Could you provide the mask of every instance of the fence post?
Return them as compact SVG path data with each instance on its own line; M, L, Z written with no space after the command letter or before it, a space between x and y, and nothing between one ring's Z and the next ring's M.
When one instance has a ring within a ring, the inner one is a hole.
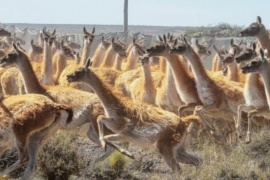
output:
M128 30L128 0L124 0L124 32L127 32Z

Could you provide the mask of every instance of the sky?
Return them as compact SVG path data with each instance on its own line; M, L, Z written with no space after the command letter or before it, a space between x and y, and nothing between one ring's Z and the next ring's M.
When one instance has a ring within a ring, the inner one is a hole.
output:
M261 16L262 22L266 27L270 27L270 0L183 0L129 0L129 25L142 25L165 26L201 26L216 25L220 23L228 23L232 25L246 26L255 21L257 16ZM96 24L119 25L123 24L123 12L124 0L40 0L0 0L0 2L3 1L0 12L0 22L5 23L23 23L46 24Z

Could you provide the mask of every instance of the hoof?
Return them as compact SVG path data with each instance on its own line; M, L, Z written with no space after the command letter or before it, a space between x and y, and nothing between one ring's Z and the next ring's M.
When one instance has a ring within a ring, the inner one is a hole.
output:
M250 138L246 138L246 139L245 143L248 144L252 141L251 140Z

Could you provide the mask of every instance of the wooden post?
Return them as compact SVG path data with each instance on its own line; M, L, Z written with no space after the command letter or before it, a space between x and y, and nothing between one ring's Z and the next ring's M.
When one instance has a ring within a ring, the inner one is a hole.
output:
M124 32L127 32L128 30L128 0L124 0Z

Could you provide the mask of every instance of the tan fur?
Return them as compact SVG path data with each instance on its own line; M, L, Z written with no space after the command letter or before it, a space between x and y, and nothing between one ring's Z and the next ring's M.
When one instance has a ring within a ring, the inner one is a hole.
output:
M40 80L41 84L46 85L53 85L55 84L53 80L53 76L52 59L52 49L51 44L54 40L55 38L53 34L47 34L46 33L44 28L43 33L45 37L45 33L46 34L46 38L44 43L43 52L43 58L41 72L41 78Z
M17 68L15 67L13 67L11 68L2 74L1 79L1 83L3 95L8 96L10 95L25 94L24 88L21 75Z
M116 52L114 51L112 45L110 45L110 46L106 51L104 56L103 61L100 66L102 68L111 68L113 65L115 61Z
M191 64L195 79L198 94L204 106L196 108L196 113L198 113L201 117L205 114L211 115L215 118L220 118L225 119L232 123L234 118L237 114L237 108L239 104L243 103L243 90L242 85L234 82L228 81L223 80L225 79L211 77L204 68L200 59L198 56L186 41L185 39L184 42L182 42L178 45L171 49L171 52L183 55L188 59ZM207 125L213 129L213 127L205 120L207 119L202 118ZM178 52L178 48L180 49Z
M96 130L93 129L93 127L97 127L96 117L99 115L104 113L103 109L96 95L94 94L85 92L71 88L65 87L49 87L51 86L45 88L41 86L36 77L30 63L28 57L24 53L17 49L15 53L18 53L16 59L12 61L17 65L21 72L24 80L26 91L28 93L36 93L45 95L57 102L69 105L72 109L74 113L73 119L66 127L62 127L62 129L73 129L86 123L91 123L94 124L90 126L88 133L89 138L98 144ZM11 56L7 56L6 58L2 59L2 64L4 60L7 62L12 60L7 58L11 58Z
M138 66L139 59L139 55L136 50L136 47L132 45L130 50L129 51L127 59L126 67L125 65L124 69L125 71L132 70L136 69Z
M141 57L141 61L142 67L143 77L137 79L133 81L130 85L131 98L134 100L145 102L149 104L155 105L157 103L155 102L156 96L156 88L152 79L151 70L150 60L149 57Z
M7 149L12 148L16 146L19 153L19 157L18 161L4 171L0 173L5 175L11 172L19 167L30 159L27 169L24 174L23 179L29 179L31 175L36 162L36 154L41 142L52 136L57 129L63 124L66 124L70 121L67 119L70 114L68 108L57 104L53 102L44 96L35 94L25 95L11 96L3 100L0 104L0 137L2 137L2 141L0 143L0 155ZM54 127L53 131L48 131L48 128L51 128ZM36 137L31 139L31 136ZM14 137L15 141L12 141ZM62 114L65 113L66 115Z
M171 104L170 106L174 105L178 105L179 109L179 115L183 117L183 111L187 109L193 111L195 107L201 103L196 89L195 82L194 78L189 73L186 65L183 60L179 55L175 55L169 54L169 45L166 40L157 43L156 45L152 47L147 50L150 56L161 56L165 58L168 63L167 67L172 69L167 69L167 78L172 78L169 71L172 71L173 76L175 84L169 83L170 79L166 79L168 81L163 84L167 88L161 88L158 94L160 100L164 100L165 101L158 104L164 104L167 102L175 102L175 99L179 98L178 103ZM160 98L161 95L167 96L168 99L164 98ZM168 92L164 92L164 89L167 91ZM172 93L176 93L173 96ZM175 89L172 88L177 88Z
M108 50L106 49L110 46L106 47L102 44L104 43L100 43L98 47L96 49L93 56L93 62L92 66L94 67L98 67L102 64L105 54L105 52Z
M250 26L240 32L240 35L243 36L249 36L256 37L260 44L263 49L266 49L270 52L270 39L268 30L265 27L262 23L260 16L257 16L257 21L250 24ZM270 53L269 54L268 52L268 57L270 57ZM256 32L254 32L254 29L256 29Z
M91 46L93 42L94 36L95 28L93 28L92 33L87 32L87 31L84 26L84 43L83 47L82 54L79 64L71 64L67 66L66 67L62 72L58 80L59 85L64 86L69 86L78 89L88 92L92 92L91 87L90 89L89 85L82 83L73 83L69 84L66 80L66 76L72 72L73 72L80 66L84 65L84 64L89 56L90 56L91 50Z
M109 87L102 83L102 82L93 71L85 68L84 70L80 69L80 73L76 73L68 76L68 80L72 81L76 78L79 81L83 81L89 83L101 101L105 109L106 117L102 116L99 117L98 121L100 136L100 140L103 147L105 146L105 142L109 143L112 136L104 136L103 131L103 126L107 127L113 130L115 138L116 137L127 140L131 143L144 148L148 148L155 143L160 153L163 157L168 165L175 171L180 170L180 168L178 164L179 160L176 156L177 152L181 149L185 151L184 145L187 140L187 136L186 131L188 124L184 123L179 117L174 114L144 103L131 101L128 97L120 96L113 92ZM200 159L194 156L188 155L190 159L192 156L194 161L190 160L188 164L192 164L197 167L200 163Z

